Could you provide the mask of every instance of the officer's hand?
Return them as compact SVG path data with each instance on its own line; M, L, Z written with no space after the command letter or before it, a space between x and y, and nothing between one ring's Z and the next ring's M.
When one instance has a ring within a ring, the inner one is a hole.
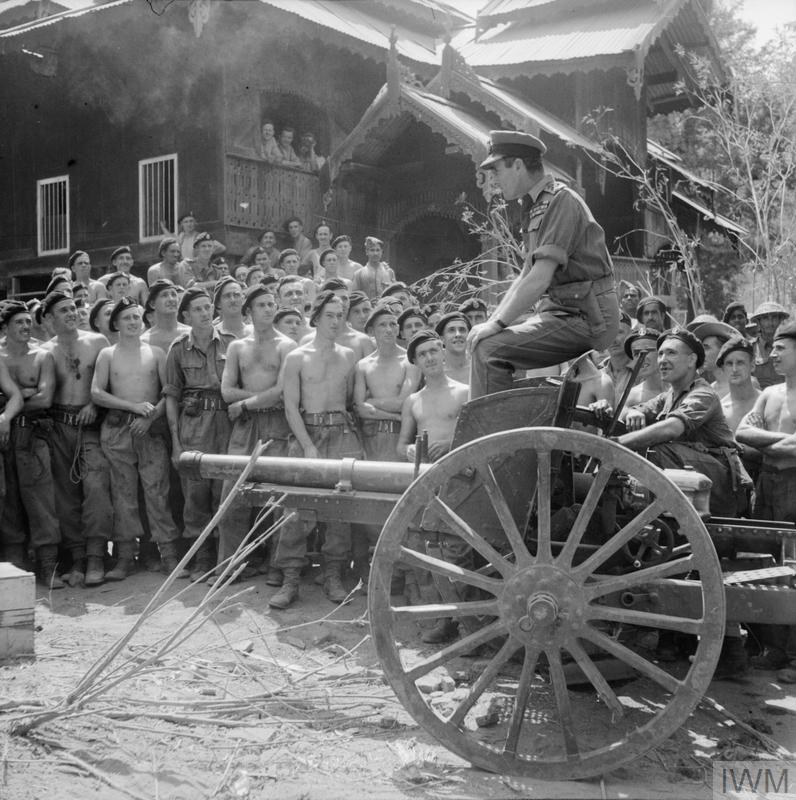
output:
M233 403L228 406L228 414L229 420L233 422L243 415L243 401L238 401Z
M498 333L502 330L501 326L492 321L489 321L475 325L470 331L467 340L467 355L471 356L473 350L481 340L492 336Z
M646 422L645 415L641 412L635 409L630 409L625 416L625 424L628 431L636 431L646 427Z
M91 425L96 421L97 415L97 411L96 407L93 403L89 402L79 412L77 416L77 423L80 425Z

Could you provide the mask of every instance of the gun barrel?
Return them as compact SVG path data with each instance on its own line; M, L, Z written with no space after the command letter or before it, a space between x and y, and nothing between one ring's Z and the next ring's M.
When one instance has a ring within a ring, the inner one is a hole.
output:
M416 477L414 464L399 462L377 462L346 458L342 459L314 459L265 456L258 458L250 476L252 482L269 483L287 487L302 487L318 489L345 490L402 494ZM187 450L179 456L179 473L195 479L236 480L250 460L248 456L208 454ZM431 465L422 463L420 470L421 475Z

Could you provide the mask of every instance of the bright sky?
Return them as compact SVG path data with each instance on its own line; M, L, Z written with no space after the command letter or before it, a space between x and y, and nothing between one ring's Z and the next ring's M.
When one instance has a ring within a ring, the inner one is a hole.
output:
M758 44L761 44L773 37L777 28L789 22L796 22L796 0L743 0L741 15L758 29Z

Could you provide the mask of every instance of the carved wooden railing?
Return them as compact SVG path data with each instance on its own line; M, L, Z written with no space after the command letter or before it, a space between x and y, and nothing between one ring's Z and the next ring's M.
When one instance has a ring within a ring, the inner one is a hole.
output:
M282 166L273 165L259 159L237 155L227 154L225 159L224 224L258 230L267 227L278 227L291 216L300 216L307 224L323 207L318 174Z

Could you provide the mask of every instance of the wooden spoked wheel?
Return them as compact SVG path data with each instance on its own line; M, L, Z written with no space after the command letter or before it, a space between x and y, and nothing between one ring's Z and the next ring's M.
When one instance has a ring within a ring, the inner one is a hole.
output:
M373 556L369 596L372 635L386 675L400 701L417 722L447 748L483 769L551 780L597 776L633 759L668 737L684 723L709 685L720 651L724 628L724 595L718 558L701 519L681 491L653 464L617 444L578 430L528 427L486 436L455 449L412 483L387 520ZM680 537L669 561L645 567L614 566L624 546L663 514ZM674 614L625 608L616 598L652 592L656 583L681 579L688 575L700 588L701 605ZM614 534L594 543L594 527L607 493L621 474L646 491L645 499ZM582 502L563 512L551 505L551 497L559 497L561 461L564 454L587 457L597 470ZM408 568L431 573L445 599L411 607L389 594L394 573ZM692 634L695 654L674 664L657 663L654 653L655 630ZM460 638L445 645L422 645L417 626L446 617L459 622ZM472 565L452 563L428 545L445 529L449 540L471 547ZM423 693L417 682L443 668L460 680L454 691ZM603 675L606 662L626 672L620 691ZM488 704L496 714L493 723L479 728L474 714ZM562 536L561 515L570 515Z

